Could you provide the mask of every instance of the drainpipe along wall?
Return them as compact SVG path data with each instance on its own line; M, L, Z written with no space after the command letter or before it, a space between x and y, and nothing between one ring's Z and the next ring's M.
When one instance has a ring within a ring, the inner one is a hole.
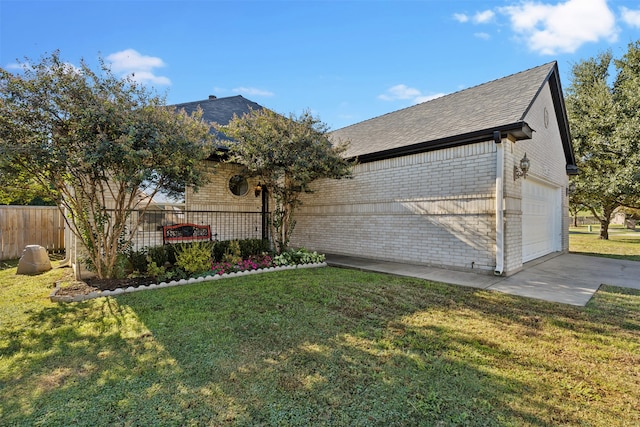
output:
M495 131L493 135L496 146L496 194L495 201L496 223L496 266L494 272L496 276L502 275L504 270L504 197L504 145L499 131Z

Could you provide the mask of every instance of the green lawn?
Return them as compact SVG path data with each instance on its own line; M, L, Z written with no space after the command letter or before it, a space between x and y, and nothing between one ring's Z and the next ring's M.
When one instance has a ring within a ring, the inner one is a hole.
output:
M66 426L128 425L351 426L558 426L638 426L640 417L640 292L609 287L601 289L585 309L407 278L332 268L279 272L136 293L69 304L49 303L50 284L66 271L56 270L31 278L16 277L14 261L0 269L0 424Z
M571 252L629 260L640 261L640 229L632 230L627 229L620 226L613 226L609 227L609 240L605 240L599 239L600 229L600 225L593 225L590 232L588 226L583 226L575 228L570 228L569 248Z

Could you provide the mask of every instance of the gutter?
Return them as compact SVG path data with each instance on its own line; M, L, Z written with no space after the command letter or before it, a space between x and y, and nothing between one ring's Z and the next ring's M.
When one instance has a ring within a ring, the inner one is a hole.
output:
M493 135L493 139L496 145L496 194L495 201L496 223L496 266L493 274L497 276L502 276L504 271L504 145L502 145L501 131L494 131Z
M375 152L362 154L351 157L361 163L365 163L392 158L408 155L438 150L442 149L488 141L493 139L496 132L502 135L510 135L515 141L527 139L531 139L533 131L526 122L521 121L496 127L448 137L418 143Z

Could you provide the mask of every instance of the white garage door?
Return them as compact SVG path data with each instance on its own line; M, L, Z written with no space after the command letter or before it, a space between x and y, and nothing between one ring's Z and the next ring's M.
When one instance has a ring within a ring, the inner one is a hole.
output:
M522 251L523 263L561 249L561 199L560 189L551 187L534 181L530 179L524 179L522 186Z

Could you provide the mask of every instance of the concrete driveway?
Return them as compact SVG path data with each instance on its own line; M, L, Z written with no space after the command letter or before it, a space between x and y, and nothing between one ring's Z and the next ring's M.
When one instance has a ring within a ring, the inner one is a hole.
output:
M602 284L640 289L640 262L613 259L573 254L552 255L526 264L523 270L509 277L497 277L480 273L454 271L428 267L327 254L327 264L332 265L413 277L453 284L497 291L515 295L580 306L585 306Z
M573 254L563 254L526 267L517 274L503 279L488 287L489 289L516 295L581 306L585 306L602 284L640 289L640 262Z

